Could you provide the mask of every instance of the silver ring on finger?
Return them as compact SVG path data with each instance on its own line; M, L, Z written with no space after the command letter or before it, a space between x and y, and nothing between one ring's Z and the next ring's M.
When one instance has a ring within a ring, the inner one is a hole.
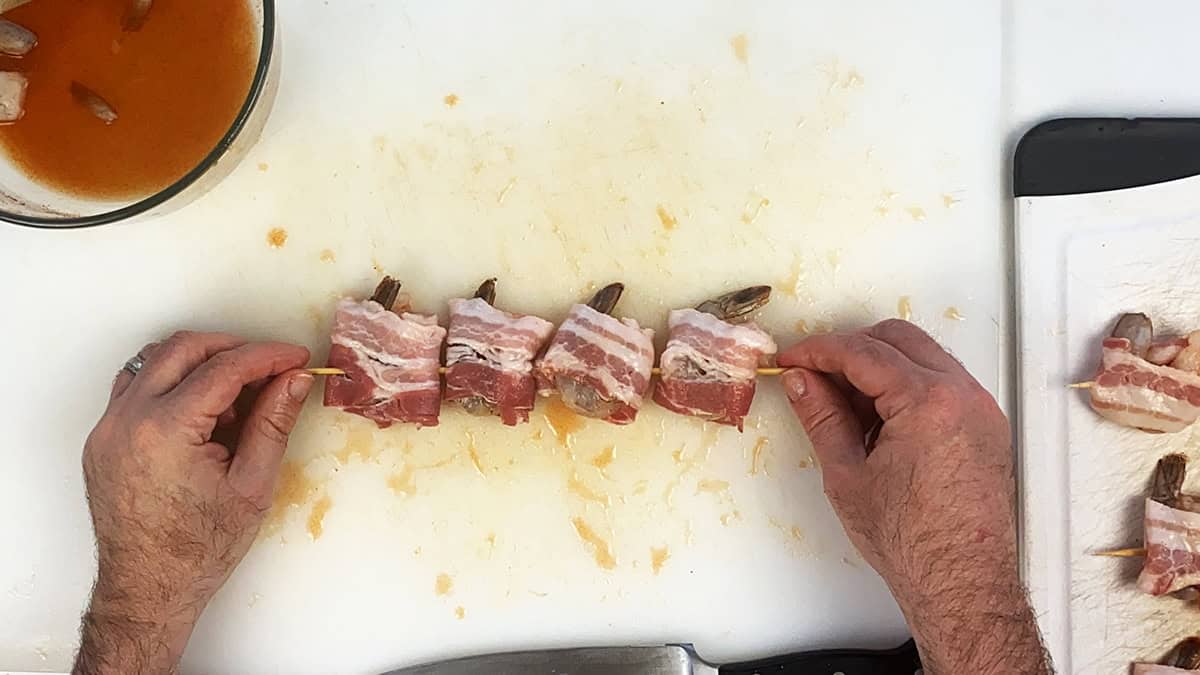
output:
M142 370L145 365L145 359L140 353L129 359L124 365L122 369L135 376Z

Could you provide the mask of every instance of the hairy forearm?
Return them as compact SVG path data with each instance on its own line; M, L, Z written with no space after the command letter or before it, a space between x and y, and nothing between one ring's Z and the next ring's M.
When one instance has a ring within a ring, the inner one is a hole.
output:
M100 675L138 673L177 673L179 661L192 630L196 614L165 611L166 605L151 605L136 599L104 582L97 582L89 608L82 621L80 649L73 669L74 675Z
M897 590L897 598L912 630L920 651L926 675L936 675L1021 673L1027 675L1049 675L1051 669L1027 595L1018 578L1014 554L992 551L1000 555L963 556L961 548L956 555L937 555L934 560L946 561L958 567L952 568L935 563L927 566L915 577L924 580L919 585Z

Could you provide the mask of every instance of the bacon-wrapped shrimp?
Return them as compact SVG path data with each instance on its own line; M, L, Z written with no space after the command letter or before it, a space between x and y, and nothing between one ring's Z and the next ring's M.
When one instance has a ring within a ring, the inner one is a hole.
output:
M446 353L447 366L445 400L459 403L471 414L499 416L505 425L511 426L528 421L533 406L537 388L532 362L554 331L554 324L535 316L511 314L495 308L496 279L489 279L480 286L473 298L449 300L450 314Z
M751 314L769 302L771 290L770 286L756 286L732 292L704 302L693 309L673 310L669 316L670 336L660 360L660 380L655 386L653 400L665 408L680 414L698 417L742 429L756 390L757 369L778 347L769 335L752 323L747 323Z
M345 374L331 377L326 382L324 404L374 420L383 429L396 422L428 426L437 426L441 401L441 387L439 374L441 347L447 331L438 325L436 316L411 313L406 300L399 302L400 282L385 276L370 300L361 301L345 298L338 302L332 333L328 366L342 370Z
M602 419L615 424L629 424L635 420L649 387L654 357L653 330L640 327L633 319L617 319L610 315L624 290L623 284L610 284L598 292L588 304L576 304L555 334L545 354L537 363L535 371L541 395L550 395L557 392L568 407L584 416Z
M1157 432L1176 432L1188 427L1200 417L1200 334L1194 333L1187 338L1154 343L1151 319L1143 314L1126 314L1121 317L1110 337L1104 340L1101 366L1090 388L1090 402L1093 409L1106 418L1122 425ZM1192 335L1197 338L1193 346Z

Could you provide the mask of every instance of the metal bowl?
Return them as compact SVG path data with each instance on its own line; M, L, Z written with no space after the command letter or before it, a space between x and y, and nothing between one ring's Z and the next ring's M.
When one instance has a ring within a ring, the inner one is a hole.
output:
M258 60L248 95L228 129L213 149L191 170L172 184L151 195L124 202L90 200L51 190L27 177L0 155L0 220L20 226L45 229L76 229L100 226L151 214L158 214L181 207L205 193L230 174L260 137L274 102L279 82L279 55L275 0L252 0L251 10L258 21L260 45Z

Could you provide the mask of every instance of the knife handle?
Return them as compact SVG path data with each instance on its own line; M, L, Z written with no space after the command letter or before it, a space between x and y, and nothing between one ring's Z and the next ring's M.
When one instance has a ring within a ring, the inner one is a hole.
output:
M720 666L718 675L832 675L839 673L846 675L913 675L922 668L915 641L910 640L899 647L889 650L839 649L803 652L764 659Z

